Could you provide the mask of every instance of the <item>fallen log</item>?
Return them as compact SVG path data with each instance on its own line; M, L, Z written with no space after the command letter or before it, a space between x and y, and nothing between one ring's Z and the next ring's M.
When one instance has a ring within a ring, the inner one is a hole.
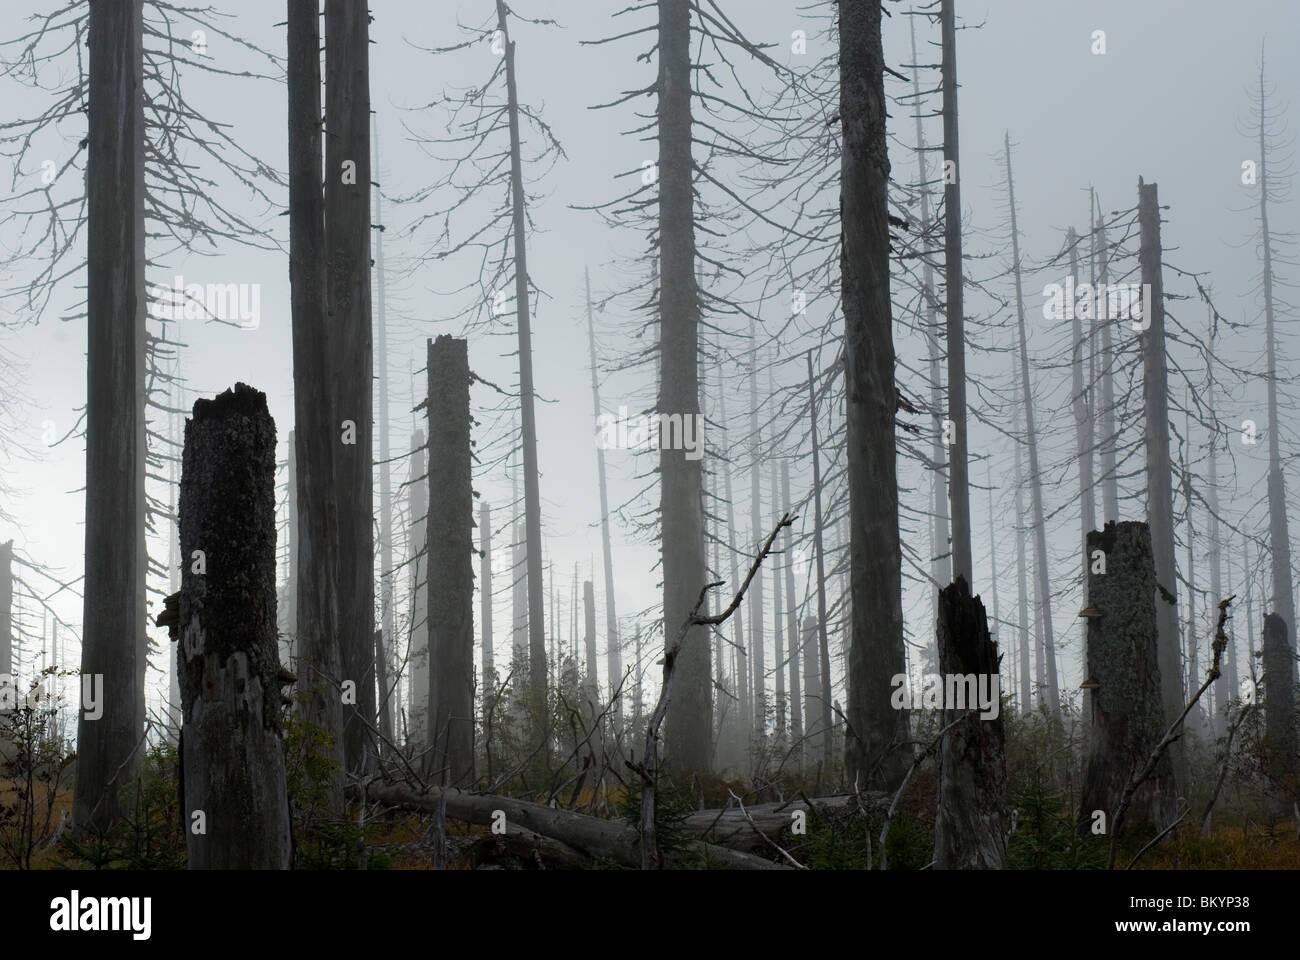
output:
M587 856L611 861L626 867L637 868L641 866L640 835L635 827L623 821L609 820L503 796L470 793L449 787L446 791L446 817L487 826L501 823L502 814L507 832L524 830L554 840ZM435 786L422 793L398 784L372 784L367 791L368 799L391 806L435 813L443 790ZM711 864L727 869L789 869L786 865L724 846L696 841L692 848ZM717 814L730 811L702 811Z
M742 811L739 806L700 810L688 814L683 823L685 829L714 843L736 848L747 849L761 845L763 841L756 833L756 828L772 839L791 830L796 812L803 812L809 820L817 818L840 819L857 813L858 809L852 794L749 805ZM882 792L863 793L861 798L864 804L887 803L887 799Z

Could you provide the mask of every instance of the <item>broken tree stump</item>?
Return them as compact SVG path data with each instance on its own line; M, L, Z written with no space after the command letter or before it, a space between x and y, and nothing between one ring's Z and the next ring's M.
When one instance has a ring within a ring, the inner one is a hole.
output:
M276 623L275 430L263 393L241 383L213 400L199 399L186 423L179 508L182 579L179 608L179 675L183 707L182 785L189 869L288 869L291 845L280 713L279 665Z
M1005 869L1006 860L1005 831L1003 823L1006 790L1005 735L1001 713L998 650L989 633L985 609L979 597L972 597L965 579L961 576L940 592L936 630L940 673L945 677L945 689L964 689L966 704L945 703L943 714L945 731L940 749L939 797L935 831L934 869ZM970 693L981 690L993 692L987 712L971 701ZM948 676L974 677L974 683L948 684Z
M470 375L466 340L443 335L428 343L429 501L427 521L429 656L428 743L433 746L427 760L429 777L443 786L466 783L473 777L474 689L473 634L473 505L469 394Z
M1140 522L1107 523L1104 530L1088 532L1086 547L1088 590L1085 687L1090 730L1078 825L1080 834L1091 831L1095 823L1110 831L1121 798L1133 775L1145 765L1174 718L1166 718L1161 697L1161 677L1157 651L1156 578L1148 524ZM1176 799L1173 766L1166 752L1150 778L1138 787L1119 827L1123 834L1153 835L1173 821Z

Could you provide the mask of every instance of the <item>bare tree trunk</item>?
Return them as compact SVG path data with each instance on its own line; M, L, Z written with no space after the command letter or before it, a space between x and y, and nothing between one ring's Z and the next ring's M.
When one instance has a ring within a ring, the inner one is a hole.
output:
M763 579L760 575L752 585L748 597L750 632L750 648L754 711L754 732L760 742L765 738L767 727L765 640L763 595ZM751 362L750 367L750 403L749 426L751 446L750 495L751 551L765 534L761 517L762 510L760 468L762 440L758 417L758 351L754 322L751 318L750 331Z
M91 4L89 12L89 119L87 167L88 331L86 441L85 579L83 597L82 675L92 675L104 697L103 715L93 721L78 713L78 754L73 819L78 828L103 831L118 821L121 791L134 780L142 738L143 650L146 634L143 611L145 589L143 499L145 462L143 378L145 359L140 253L139 178L145 132L142 123L142 0L113 4Z
M939 798L935 824L934 869L1003 869L1007 865L1003 817L1006 795L1005 728L1000 710L990 719L969 699L970 687L965 687L965 706L947 702L943 711L944 732L940 749ZM984 606L978 597L971 597L965 581L960 576L941 592L937 633L940 674L946 678L957 675L975 679L975 690L987 689L993 696L990 712L994 712L999 694L999 655L988 631Z
M525 508L525 538L528 614L530 696L536 722L543 725L547 710L547 670L539 479L534 382L532 363L529 283L527 261L525 196L523 182L514 41L509 38L507 8L504 0L497 0L498 26L504 41L508 120L510 135L512 230L519 364L523 473ZM545 740L540 726L534 733L539 742Z
M423 431L417 429L412 436L413 455L410 472L410 528L408 548L411 567L411 625L410 629L408 726L416 743L428 746L424 739L428 726L428 697L430 686L430 672L428 599L427 504L428 481L426 477L425 438Z
M280 721L279 655L276 637L275 426L267 410L265 395L242 383L213 400L198 400L186 428L180 503L180 533L183 555L202 558L203 566L188 563L183 572L179 609L180 665L184 718L183 809L190 869L289 869L291 848L290 825Z
M1100 357L1097 364L1101 390L1099 417L1100 431L1100 456L1103 514L1103 523L1118 523L1117 437L1115 419L1115 397L1112 365L1114 356L1112 337L1113 320L1093 317L1094 343L1097 330L1100 326ZM1094 223L1091 240L1093 247L1090 262L1091 283L1106 285L1109 279L1109 248L1103 219L1092 217L1097 204L1094 192L1090 190L1090 219Z
M940 12L942 31L942 77L944 145L944 178L946 337L948 378L948 416L952 424L952 441L949 447L949 491L952 510L952 578L963 577L972 585L971 533L969 499L962 252L955 38L954 0L942 0Z
M1217 457L1219 445L1218 414L1215 401L1213 372L1209 368L1215 352L1216 327L1211 320L1210 346L1207 361L1206 403L1215 425L1211 435L1208 453L1207 501L1209 510L1208 529L1208 547L1211 583L1211 601L1225 597L1223 587L1223 563L1219 524L1219 499ZM1235 631L1229 630L1229 640L1224 660L1226 689L1216 695L1216 727L1223 732L1227 730L1227 713L1230 702L1240 697L1239 676L1237 667Z
M813 466L814 520L814 541L818 613L817 619L818 641L818 683L817 694L821 701L818 709L819 723L819 744L822 749L823 768L829 773L833 766L832 699L826 619L827 612L822 503L821 498L822 484L817 429L816 383L812 363L812 351L807 354L809 385L809 413L811 450Z
M937 615L939 591L952 580L951 547L949 539L948 492L945 477L946 455L943 442L943 408L942 349L939 336L939 304L935 294L934 273L929 250L924 250L922 262L922 297L924 304L932 421L930 464L931 477L930 572L933 582L933 605ZM921 211L920 235L928 242L933 224L932 219L929 169L921 108L920 69L913 69L913 93L916 109L915 118L916 150ZM918 64L915 39L915 18L909 18L912 64Z
M487 685L494 672L493 627L493 596L491 558L491 517L489 504L485 501L480 501L479 534L481 547L480 568L480 596L482 651L482 696L486 697L490 692Z
M699 415L699 301L695 277L694 168L692 153L692 61L690 47L691 0L659 0L657 108L659 193L658 198L659 299L661 328L660 356L662 364L657 411L687 419ZM684 450L660 449L660 465L665 644L671 643L676 625L686 622L705 579L704 520L701 459L689 460ZM675 709L665 723L664 741L669 763L680 771L708 771L711 757L712 706L707 644L699 627L693 627L683 640L677 666Z
M1093 458L1094 439L1093 434L1095 407L1089 400L1093 386L1092 380L1085 370L1085 360L1088 355L1088 345L1076 305L1071 301L1073 357L1072 406L1076 427L1076 446L1079 465L1079 488L1081 527L1080 558L1083 567L1082 578L1084 607L1088 604L1087 586L1088 582L1087 567L1089 559L1084 547L1089 533L1097 528ZM1078 237L1072 226L1067 232L1067 245L1069 249L1069 274L1077 289L1079 277L1078 268ZM1081 659L1086 662L1086 643L1080 643ZM1081 628L1086 639L1086 622Z
M596 445L596 450L601 518L601 528L607 638L607 683L611 698L620 689L623 678L617 614L616 609L605 460L603 447ZM594 417L599 418L602 412L598 385L596 349L590 287L589 271L584 270ZM622 697L613 702L612 717L615 731L622 730Z
M1015 506L1016 521L1013 526L1016 539L1017 561L1019 675L1020 688L1019 695L1021 712L1026 714L1033 710L1033 683L1031 679L1031 661L1025 533L1020 521L1025 515L1023 504L1023 485L1022 454L1020 442L1020 411L1023 405L1017 401L1013 411ZM1017 377L1017 400L1021 385Z
M797 755L801 767L804 752L802 741L804 730L802 716L803 708L801 682L801 658L802 644L799 629L794 571L794 558L791 527L783 529L783 543L787 631L790 649L790 719L792 739L797 745ZM788 460L781 460L781 501L786 509L791 509L791 499Z
M380 723L383 736L390 743L394 742L394 712L396 697L388 677L392 654L395 649L393 565L393 527L390 464L389 411L389 370L388 365L383 237L384 233L381 192L374 190L374 221L377 228L375 243L375 276L377 295L377 315L375 326L378 333L377 384L379 393L380 551L381 593L381 631L376 651ZM376 113L374 120L374 153L375 175L379 176L379 139Z
M1295 796L1297 787L1295 780L1297 747L1296 739L1294 666L1295 654L1284 619L1270 612L1264 619L1262 653L1265 717L1265 737L1270 776L1277 782L1287 802ZM1291 803L1283 802L1280 809L1288 811Z
M1026 428L1026 439L1029 463L1035 563L1035 601L1041 624L1039 655L1045 667L1047 705L1052 719L1060 718L1060 704L1051 603L1051 589L1045 531L1045 521L1033 399L1033 386L1030 378L1016 211L1009 139L1009 132L1004 138L1013 253L1013 269L1016 297L1021 396Z
M1195 691L1201 684L1201 673L1199 661L1196 615L1197 598L1194 545L1195 541L1194 512L1190 465L1191 421L1191 399L1189 395L1187 399L1182 464L1182 494L1185 501L1186 517L1186 577L1188 593L1183 649L1185 653L1186 672L1184 682L1186 690ZM1199 736L1205 734L1205 712L1198 701L1187 718L1184 728Z
M773 564L774 626L775 656L774 662L775 681L776 733L783 741L787 731L787 702L785 678L786 672L785 640L783 626L784 612L782 574L780 566ZM788 503L784 504L779 500L776 471L774 466L769 474L772 504L775 515L772 524L776 524L789 507ZM784 559L788 565L789 559L788 554ZM769 395L774 395L774 391L769 389Z
M1142 285L1150 289L1150 302L1144 304L1142 322L1150 325L1141 336L1144 377L1145 438L1148 497L1147 510L1155 569L1157 622L1159 629L1158 651L1165 722L1170 723L1181 715L1186 701L1183 689L1177 618L1177 586L1168 411L1168 396L1161 264L1160 217L1156 184L1145 184L1139 179L1140 260ZM1184 790L1188 782L1187 760L1183 740L1174 741L1170 749L1175 780Z
M13 539L0 544L0 694L6 685L17 686L14 674L12 653L13 649L12 610L13 584L12 568L13 550Z
M1285 621L1287 637L1294 637L1296 622L1284 475L1280 450L1280 424L1277 391L1277 342L1276 338L1272 239L1268 217L1269 185L1267 174L1267 159L1264 68L1261 62L1260 74L1259 159L1258 173L1262 259L1262 285L1265 313L1269 455L1268 497L1269 505L1269 546L1272 569L1272 611ZM1296 684L1294 663L1291 669L1291 684Z
M847 441L849 486L850 609L846 704L847 723L855 735L845 737L845 778L858 789L869 788L877 771L886 787L900 783L909 763L908 751L889 747L909 738L908 712L893 709L891 677L906 670L904 653L895 425L899 394L895 384L889 268L888 188L890 168L887 151L880 1L840 6L841 217L842 221L841 269L842 305L845 320ZM823 687L829 700L829 670L824 672Z
M433 748L427 760L429 776L445 786L472 780L474 724L473 603L473 506L469 390L470 376L466 341L443 335L428 344L429 481L430 508L427 526L430 640L430 669L428 742Z
M1165 733L1167 714L1160 705L1162 670L1158 655L1157 592L1148 525L1129 521L1088 533L1087 552L1104 551L1105 573L1096 573L1088 566L1090 604L1096 615L1087 619L1087 708L1091 729L1084 775L1078 829L1082 834L1091 831L1096 811L1103 811L1108 836L1121 798L1135 772L1143 766ZM1172 822L1175 803L1175 777L1168 753L1162 757L1154 775L1138 787L1120 828L1127 834L1153 834Z
M754 729L754 721L752 699L752 688L749 683L748 657L745 637L743 608L736 611L730 621L734 624L733 649L736 660L735 679L735 692L738 699L739 713L738 721L742 736L741 745L742 753L746 749ZM729 564L729 583L738 583L738 573L734 500L731 467L731 462L722 462L719 467L723 471L727 512L727 540ZM725 425L727 421L725 398L726 391L723 387L719 392L720 421Z
M594 584L587 579L583 584L583 600L584 642L586 661L587 686L594 701L599 698L599 661L597 655L595 623L595 607Z

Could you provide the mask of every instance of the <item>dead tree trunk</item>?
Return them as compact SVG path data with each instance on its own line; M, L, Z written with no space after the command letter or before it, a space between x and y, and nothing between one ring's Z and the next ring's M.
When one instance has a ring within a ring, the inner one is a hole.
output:
M615 597L605 459L603 446L596 444L596 450L601 519L602 554L605 592L605 603L607 638L607 683L611 698L621 689L623 677ZM584 270L594 418L602 414L597 372L597 358L589 274ZM615 732L622 730L622 696L613 702L612 719Z
M969 498L964 323L963 310L963 277L959 167L957 90L955 56L955 17L953 0L942 0L940 12L942 31L942 54L941 81L943 101L944 161L945 277L948 417L952 424L952 441L948 448L949 466L949 490L952 518L952 575L972 583L971 534Z
M846 686L845 779L859 789L868 789L877 773L886 786L897 786L907 770L908 750L889 748L909 738L908 713L892 708L890 676L905 672L895 424L898 405L890 294L890 250L887 194L890 170L886 142L886 113L880 1L840 7L840 115L842 136L840 201L842 222L841 280L845 333L850 576Z
M1147 510L1156 580L1156 607L1159 632L1158 651L1165 721L1170 724L1182 713L1186 700L1183 689L1177 617L1177 585L1168 412L1168 386L1161 261L1160 218L1157 184L1145 184L1139 179L1140 258L1142 287L1150 290L1149 302L1143 303L1142 325L1150 324L1140 336L1144 371L1145 445L1148 495ZM1170 749L1176 783L1184 787L1188 782L1186 752L1181 737Z
M1100 381L1101 393L1098 414L1100 434L1099 446L1103 512L1103 523L1118 522L1117 436L1115 421L1115 402L1112 364L1114 355L1112 329L1114 320L1097 317L1094 310L1093 329L1094 345L1099 326L1100 330L1099 357L1095 357L1099 349L1094 346L1096 373L1094 382ZM1091 231L1090 279L1095 289L1099 282L1104 288L1109 278L1109 251L1106 231L1103 219L1093 216L1098 206L1094 191L1090 190L1090 220L1093 225Z
M276 637L275 430L263 393L241 383L213 400L198 400L186 428L180 500L180 536L183 555L191 561L183 568L178 625L183 713L183 793L189 869L288 869L291 843L280 713L280 667Z
M749 683L749 663L745 637L743 609L738 609L732 619L734 624L733 649L737 668L733 671L735 694L738 700L742 753L747 747L754 728L752 702L752 689ZM719 465L723 472L727 510L727 540L729 563L729 583L738 583L737 543L731 463L725 462ZM725 427L727 420L725 399L726 389L719 388L719 404L720 418Z
M380 729L388 743L394 743L394 717L397 698L388 677L393 654L396 649L394 627L395 620L393 574L393 520L390 466L389 407L389 379L385 292L385 276L383 242L384 230L380 190L375 190L374 214L375 236L375 280L377 296L375 326L378 336L377 367L379 449L380 517L381 629L376 650ZM374 118L374 158L376 177L380 166L377 113Z
M1145 523L1129 521L1089 533L1086 546L1089 557L1101 550L1100 562L1088 564L1090 607L1085 610L1087 627L1087 711L1091 722L1078 825L1080 833L1089 833L1100 810L1109 834L1121 798L1135 772L1145 764L1168 727L1161 703L1161 666L1158 655L1157 592L1149 529ZM1153 776L1138 787L1120 828L1126 833L1151 835L1170 824L1174 812L1175 782L1171 761L1166 753Z
M594 700L599 697L599 665L596 642L594 584L588 580L583 582L584 643L586 657L587 685Z
M681 415L683 423L699 415L699 340L700 306L696 277L695 207L696 171L692 155L692 87L691 22L694 0L659 0L657 105L658 161L658 217L660 356L662 365L656 409L660 414ZM665 647L672 645L677 626L688 621L700 585L706 581L704 506L702 495L702 459L688 459L686 450L659 450L664 598L663 613ZM708 772L711 763L712 691L707 640L697 625L682 640L676 668L676 706L665 725L664 738L668 763L680 772Z
M783 543L787 634L789 638L790 658L790 696L789 703L792 741L797 745L798 766L802 767L803 747L802 741L804 729L802 717L803 709L801 679L801 656L802 646L799 629L794 571L794 558L791 527L786 527L783 532ZM781 501L786 509L792 509L790 489L788 460L781 460Z
M820 702L822 698L821 663L818 640L819 631L817 618L809 616L804 618L801 639L805 669L805 696L806 738L809 754L819 763L824 762L824 742L830 733L824 723L824 714Z
M1061 715L1051 603L1051 587L1045 530L1045 518L1033 398L1033 386L1030 378L1016 211L1008 132L1004 140L1008 185L1008 198L1010 210L1016 304L1022 403L1025 420L1033 526L1035 565L1035 599L1042 626L1039 655L1045 665L1046 693L1050 717L1056 720Z
M1019 436L1019 430L1021 405L1018 401L1013 411L1013 421L1015 508L1016 519L1012 526L1016 540L1017 558L1017 601L1019 672L1019 704L1022 715L1034 710L1034 684L1031 678L1032 665L1029 620L1027 565L1025 542L1025 533L1020 521L1025 515L1023 504L1023 479L1022 454ZM1019 378L1017 378L1017 397L1019 398Z
M12 589L13 585L12 571L13 539L0 544L0 703L4 702L3 687L10 684L16 685L13 675Z
M758 577L749 593L748 601L750 632L750 650L754 711L754 731L760 742L766 737L767 718L765 636L763 592L763 577ZM751 550L763 535L760 468L762 439L758 417L759 397L757 384L758 372L758 353L755 324L751 318L750 329L750 402L749 423L751 460L750 475Z
M487 685L494 672L493 627L491 549L491 527L490 506L485 500L480 505L479 525L481 550L480 565L480 597L482 648L482 694L485 698L490 692Z
M1090 405L1092 382L1085 369L1088 347L1078 310L1072 302L1070 307L1073 354L1072 359L1072 406L1076 427L1076 447L1079 464L1079 488L1081 527L1081 538L1078 544L1083 570L1083 605L1087 607L1087 555L1084 549L1088 534L1097 528L1093 461L1095 405ZM1072 227L1067 230L1067 246L1069 250L1069 276L1078 288L1078 236ZM1086 663L1086 642L1080 644L1082 660ZM1086 639L1086 622L1082 628Z
M785 679L786 673L785 641L783 625L784 618L782 572L779 566L774 564L772 574L773 584L775 697L776 719L776 735L783 740L787 732L787 699ZM776 472L774 468L770 471L770 484L773 508L777 514L777 519L789 508L787 503L783 505L779 499ZM774 390L769 390L770 395L774 395ZM784 558L789 563L788 556Z
M935 828L934 869L1003 869L1006 864L1005 830L1003 822L1006 789L1005 734L1000 708L998 645L990 639L984 607L979 597L973 597L961 576L941 592L937 636L940 674L946 678L958 675L968 681L963 687L953 684L954 699L943 708L944 733L940 749L939 796ZM996 715L987 718L978 703L971 704L971 694L982 689L992 694L988 712Z
M1294 652L1284 619L1275 613L1268 613L1264 620L1262 653L1265 717L1265 739L1270 775L1282 789L1288 801L1296 791L1295 777L1297 752L1295 714ZM1290 803L1282 803L1283 811L1289 809Z
M427 745L424 739L428 724L428 695L430 687L428 593L428 556L426 546L427 512L427 485L425 451L426 442L424 432L416 429L411 438L413 453L410 471L410 526L408 548L410 567L411 619L408 661L409 680L408 725L414 743Z
M97 830L109 827L119 818L119 793L134 780L143 736L141 708L145 637L144 486L145 461L143 288L140 283L139 165L143 162L142 87L142 2L134 1L89 6L89 39L87 193L87 364L85 566L81 674L94 677L105 699L103 715L93 721L78 713L78 754L73 819L78 828Z
M373 375L371 296L371 177L368 9L350 0L326 0L324 12L327 80L324 197L327 270L327 312L331 325L331 382L334 393L332 438L336 445L334 494L338 502L337 553L339 604L339 645L342 680L355 683L355 701L345 698L343 739L345 768L349 773L370 773L377 759L371 727L377 720L374 640Z
M816 565L818 674L817 698L821 701L818 708L819 728L819 743L822 748L821 762L828 773L832 768L833 744L832 699L828 641L826 624L827 612L822 503L821 496L822 487L817 425L816 383L812 362L812 350L808 354L810 440L813 469L814 521L814 544Z
M473 599L473 506L467 341L443 335L428 344L429 485L430 505L427 527L430 640L430 676L427 742L432 748L426 763L430 778L444 785L455 785L472 780L474 720L473 705L474 668L472 603Z

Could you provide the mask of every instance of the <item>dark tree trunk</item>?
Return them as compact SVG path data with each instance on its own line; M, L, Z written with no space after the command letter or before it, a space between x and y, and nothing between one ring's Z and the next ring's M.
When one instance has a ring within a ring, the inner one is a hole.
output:
M483 500L480 504L479 531L481 548L480 567L480 596L482 651L482 689L481 694L485 699L491 692L487 685L495 671L493 643L493 623L492 610L493 596L491 560L491 518L489 504Z
M343 736L346 770L369 773L377 760L371 728L377 720L374 634L373 383L371 300L370 182L371 176L368 13L365 5L349 0L325 0L326 57L325 230L327 264L327 311L331 325L331 380L334 392L332 440L336 445L335 495L339 504L337 552L339 603L339 643L342 678L356 683L355 704L345 703ZM351 440L344 424L352 425Z
M942 715L945 729L940 750L939 795L935 829L934 869L1004 869L1006 857L1003 817L1006 789L1005 738L1002 712L989 719L968 702L962 710L947 702ZM979 597L971 597L964 579L960 577L941 592L937 630L940 674L946 678L953 675L976 676L976 689L983 687L981 677L990 677L987 689L999 698L999 653L988 632L985 609Z
M414 742L428 746L425 739L428 723L428 699L430 684L428 593L428 556L426 549L428 482L426 475L425 438L423 431L415 430L412 439L413 454L410 475L410 530L408 548L411 564L411 634L409 658L409 688L408 723Z
M850 640L847 673L847 723L857 736L846 736L845 779L859 789L869 789L877 772L886 787L900 782L909 764L906 749L887 750L895 742L909 739L908 713L891 707L891 677L906 670L904 653L895 426L898 392L895 384L889 268L888 190L890 167L887 150L880 1L840 6L841 219L842 223L841 274L846 353L846 390L851 576Z
M587 686L593 699L599 698L599 662L597 656L595 621L595 607L594 586L591 581L583 581L583 606L584 640L586 663Z
M952 521L952 575L972 582L972 562L968 467L962 249L956 68L955 61L955 17L953 0L941 0L942 46L941 84L943 97L944 165L945 278L948 415L953 427L952 441L948 448L949 468L949 487Z
M1087 618L1087 712L1091 723L1079 818L1080 833L1091 831L1095 810L1104 812L1109 833L1121 798L1133 774L1145 764L1167 728L1160 700L1162 666L1158 659L1157 592L1148 525L1131 521L1118 524L1108 523L1103 531L1090 531L1086 545L1089 556L1099 549L1105 554L1105 574L1088 571L1088 596L1095 615ZM1120 828L1126 834L1152 835L1171 822L1175 804L1174 779L1170 758L1166 752L1152 777L1137 789Z
M699 301L695 273L694 168L692 156L692 81L691 30L692 0L659 0L657 93L658 167L660 355L662 364L657 410L661 414L680 415L685 422L699 414ZM664 628L665 646L673 642L679 625L686 623L706 579L701 459L687 459L685 450L660 449L660 462ZM680 773L709 771L711 759L712 699L706 630L693 626L683 639L676 663L674 706L663 727L667 763Z
M390 744L394 742L395 711L398 697L388 675L395 651L395 594L393 582L393 513L392 506L389 422L389 370L388 363L383 241L384 231L380 190L374 191L374 221L377 228L375 242L375 275L377 298L377 317L374 325L378 335L377 377L378 401L380 512L381 630L376 651L380 728L383 735ZM374 159L377 176L379 164L378 118L374 118Z
M13 673L12 584L13 539L0 544L0 704L5 700L5 687L17 687Z
M473 506L469 393L470 376L466 341L444 335L429 343L428 358L429 476L430 507L427 525L430 640L430 670L428 742L433 748L427 760L430 779L447 786L468 782L473 776L473 568Z
M1297 792L1295 780L1297 747L1296 740L1295 709L1294 652L1284 619L1275 613L1268 613L1264 620L1262 655L1265 717L1265 740L1270 774L1284 791L1288 799ZM1283 804L1284 811L1290 804Z
M118 820L120 793L134 782L141 745L145 628L144 497L144 307L146 292L141 283L140 169L145 134L142 121L142 2L91 3L88 27L89 42L87 192L87 361L85 567L81 672L94 678L104 704L103 715L94 721L78 714L78 754L73 820L80 829L106 829Z
M822 707L821 659L818 641L819 627L816 617L804 617L801 639L805 669L805 730L809 756L824 764L826 751L823 743L829 736Z
M821 760L827 773L831 770L833 752L832 693L826 620L827 614L824 531L821 493L822 487L817 425L816 384L810 351L808 355L810 441L813 468L814 538L818 614L816 620L818 656L818 674L817 698L821 701L818 707L818 743L822 749ZM808 726L812 729L811 719Z
M785 679L786 669L785 641L783 623L785 616L783 597L783 575L781 564L773 564L772 575L773 582L774 640L774 654L776 725L776 735L784 741L787 731L787 699ZM783 505L779 499L776 471L774 467L770 472L770 484L773 509L776 515L772 523L773 528L780 521L781 517L789 507L788 503ZM783 558L788 565L789 555ZM769 390L770 395L775 395L775 391Z
M750 650L754 711L754 732L760 742L765 738L767 730L766 670L763 583L764 578L760 574L752 583L747 597L750 629ZM751 448L750 495L751 550L762 543L765 532L763 528L761 494L761 429L758 418L759 398L757 383L758 373L758 352L755 325L751 318L750 331L750 400L749 427Z
M786 611L786 630L789 638L790 656L790 698L789 702L791 733L801 767L804 750L802 740L804 731L801 674L801 656L802 646L799 629L794 572L794 560L792 526L786 526L783 530L783 543ZM782 502L787 509L791 509L791 499L788 460L783 460L781 466Z
M295 428L296 492L298 509L296 670L302 720L317 733L308 739L309 748L328 769L326 808L337 813L343 809L343 713L339 685L342 678L338 640L338 591L335 558L337 513L334 474L335 449L339 439L338 424L334 417L329 360L332 329L326 318L320 81L320 28L317 3L287 0L288 38L287 74L290 217L290 269Z
M202 551L204 567L184 566L179 609L180 674L183 708L183 809L190 869L288 869L291 843L280 715L279 660L276 627L275 426L267 410L265 395L241 383L214 400L198 400L186 428L180 500L180 536L183 555L189 558Z
M1141 335L1145 420L1146 469L1148 494L1147 510L1156 580L1156 612L1159 638L1158 649L1164 717L1168 724L1181 715L1186 701L1183 689L1177 611L1177 585L1168 410L1168 385L1161 262L1160 215L1156 185L1139 182L1140 260L1142 285L1149 285L1151 302L1143 304L1143 321L1150 326ZM1186 755L1182 737L1171 745L1170 750L1176 782L1185 788L1189 780Z

